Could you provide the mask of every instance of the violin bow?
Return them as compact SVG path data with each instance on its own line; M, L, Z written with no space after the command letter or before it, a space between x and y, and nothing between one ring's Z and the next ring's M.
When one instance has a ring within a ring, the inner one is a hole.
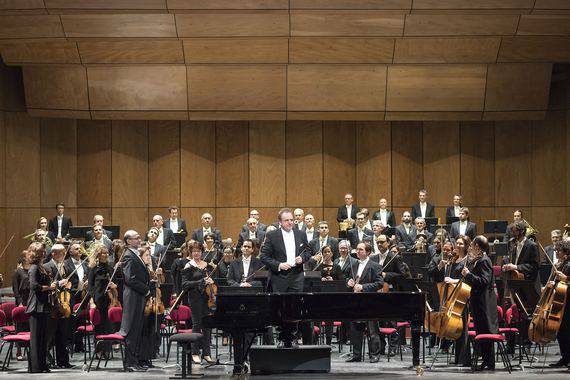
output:
M2 258L6 252L8 247L9 247L14 238L14 236L16 235L12 234L8 242L0 254L0 258Z

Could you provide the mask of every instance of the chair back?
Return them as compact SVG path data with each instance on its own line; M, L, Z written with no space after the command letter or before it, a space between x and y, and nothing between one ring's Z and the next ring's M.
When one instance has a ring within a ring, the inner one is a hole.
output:
M15 302L5 302L1 304L0 305L0 309L4 312L7 319L6 320L6 324L10 324L13 322L12 317L12 310L16 307Z
M95 326L99 325L101 322L101 317L100 312L97 308L93 308L89 310L89 312L90 322Z
M29 321L30 315L26 313L26 307L24 306L18 306L13 309L12 310L12 320L15 322L20 323L24 323Z
M122 307L110 307L108 311L108 317L110 322L113 323L120 323L122 319ZM142 314L140 318L143 318Z

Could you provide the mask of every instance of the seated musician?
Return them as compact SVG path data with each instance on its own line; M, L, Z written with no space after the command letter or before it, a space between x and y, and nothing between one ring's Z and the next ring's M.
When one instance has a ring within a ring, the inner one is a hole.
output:
M401 224L397 226L396 230L396 234L397 242L405 247L406 251L412 251L414 247L416 234L416 229L412 222L411 213L408 211L404 211L402 215Z
M417 217L414 222L416 229L416 235L422 234L425 235L427 241L427 245L431 243L433 239L433 234L427 230L427 226L426 223L425 218L421 217Z
M48 222L47 218L43 217L40 217L37 222L36 224L36 228L39 229L44 230L47 238L45 243L49 243L50 248L51 247L55 241L55 236L52 232L48 230ZM31 241L34 241L34 234L32 234L31 239Z
M361 208L358 213L362 213L364 217L364 227L370 230L372 229L372 223L370 219L370 214L368 209L366 208ZM385 226L387 225L383 223L382 225Z
M339 243L339 257L333 261L333 270L332 274L333 280L342 280L346 282L351 278L351 267L359 261L350 255L351 247L349 240L341 240ZM339 334L339 340L345 344L349 340L350 327L350 323L342 320L342 328Z
M432 244L428 245L427 249L426 262L426 266L430 263L434 257L441 254L442 244L443 243L448 240L448 235L446 229L438 229L435 234Z
M417 233L414 247L414 251L417 253L427 253L428 240L425 234L423 233Z
M347 237L350 242L351 246L356 247L358 243L364 241L366 237L372 236L375 233L370 229L365 226L365 215L360 212L356 214L356 227L349 229L347 233Z
M101 215L94 215L93 220L93 226L98 225L102 227L103 227L104 223L104 217ZM94 236L93 237L93 232L94 231L90 230L86 232L85 236L85 240L88 241L93 240ZM112 232L103 228L103 232L108 238L112 240L113 239Z
M376 242L382 235L383 237L383 231L385 231L385 227L380 220L374 220L372 223L372 229L373 233L372 236L365 238L365 242L369 242L370 246L371 244L372 254L377 255L381 252Z
M147 240L150 251L151 257L156 260L160 260L166 253L167 247L157 242L157 239L159 235L159 231L156 227L152 227L147 234Z
M171 268L171 273L173 284L173 292L172 297L177 297L182 290L181 285L182 287L182 271L185 266L190 260L188 257L190 254L190 248L194 242L193 240L189 240L182 245L180 249L180 257L176 258L173 262ZM181 301L183 305L187 305L187 299L185 296Z
M564 309L563 318L557 334L557 338L559 345L561 358L557 362L549 364L552 367L562 367L570 365L570 310L568 296L567 294ZM565 240L558 243L557 257L558 261L554 270L556 270L556 274L555 281L564 281L568 282L570 275L570 240Z
M358 262L351 267L351 277L347 283L348 287L352 288L355 293L368 292L377 292L383 285L383 279L381 275L382 267L375 262L369 259L372 249L369 243L359 243L356 248ZM351 342L353 349L352 357L346 362L358 362L362 360L362 341L365 329L368 328L369 336L369 355L371 364L379 361L380 349L380 345L378 325L377 321L368 321L364 322L353 322L351 328Z
M466 283L471 286L471 290L469 302L469 309L471 313L477 334L498 334L498 323L497 302L496 295L493 288L494 282L492 263L488 256L489 246L487 238L480 235L473 240L468 251L468 261L461 271ZM495 367L494 345L492 341L484 341L479 343L479 348L482 358L482 364L475 369L479 371L486 370L494 371Z
M321 248L321 251L307 262L306 264L311 271L321 271L321 281L331 281L334 279L333 276L334 265L333 258L334 255L332 247L328 245L326 245ZM325 323L325 341L327 345L330 345L332 341L333 323L329 321ZM308 334L305 332L304 337L304 342L307 338L305 336Z
M245 239L241 248L241 258L235 260L230 263L227 273L228 286L252 287L253 278L249 277L263 266L263 265L257 257L252 256L254 244L251 239Z
M528 227L528 223L524 220L522 210L516 209L513 213L513 220L512 224L516 224L515 223L520 221L524 222L526 227ZM511 229L511 225L510 224L507 228L503 237L503 242L509 242L513 237Z
M102 225L95 224L92 229L93 239L85 243L86 248L90 248L93 244L97 244L105 246L109 252L112 252L112 244L113 246L112 240L107 237L104 233ZM113 261L111 259L110 263L113 265Z
M174 240L173 231L163 226L164 223L162 215L154 215L152 221L153 227L157 229L159 233L158 237L156 238L156 242L161 245L165 246L169 246L169 244L174 244Z
M235 259L235 254L234 249L230 246L223 249L222 259L218 262L215 268L213 275L214 279L227 279L229 270L231 264ZM209 267L213 266L209 262Z

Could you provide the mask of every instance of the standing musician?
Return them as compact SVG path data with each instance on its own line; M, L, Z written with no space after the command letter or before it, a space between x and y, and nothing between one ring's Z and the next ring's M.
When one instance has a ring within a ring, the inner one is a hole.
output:
M416 227L412 223L412 219L410 211L405 211L402 215L401 224L397 226L396 231L396 235L398 244L404 245L407 252L413 250L415 244L416 234Z
M346 282L351 278L352 266L359 261L350 255L351 249L351 243L347 240L341 240L338 245L339 249L339 257L333 261L333 270L332 274L333 280L342 280ZM350 322L342 321L342 328L339 334L339 340L346 344L349 338L350 330Z
M18 265L12 277L12 287L15 299L15 306L26 306L29 298L30 292L29 276L28 272L31 265L31 253L27 250L25 250L21 253ZM25 322L15 321L16 333L27 331L29 331L29 323ZM19 361L23 360L20 344L17 348L17 360Z
M318 226L318 236L309 242L309 246L314 253L321 251L324 246L329 246L332 248L334 256L337 257L338 255L338 240L335 238L329 235L329 226L327 221L319 221Z
M29 323L30 327L30 373L50 372L47 363L47 349L48 319L51 311L51 307L48 301L48 293L56 289L57 282L51 280L50 276L42 264L45 258L45 244L34 242L27 248L30 253L31 263L29 271L29 275L30 293L26 309L26 313L30 315Z
M105 235L106 236L111 240L113 239L113 235L112 231L107 230L103 228L104 224L104 216L98 214L93 216L93 226L94 226L98 225L102 227L102 230ZM93 240L94 237L93 230L89 231L86 231L85 236L85 240L88 241Z
M465 282L471 286L471 292L469 302L469 307L473 320L477 334L498 334L498 322L497 303L496 296L493 289L493 274L492 263L487 253L489 252L489 245L486 237L480 235L475 238L471 244L468 252L469 258L469 264L465 265L461 272L465 279ZM482 364L476 370L481 371L487 369L493 371L495 367L494 343L490 341L479 342L482 359Z
M184 238L188 235L188 231L186 225L186 220L178 218L178 213L179 211L178 206L173 205L168 208L169 214L169 219L163 222L166 229L170 229L174 233L180 233Z
M173 281L173 292L172 297L175 298L179 295L182 290L182 270L190 260L189 258L190 252L190 248L194 242L193 240L189 240L182 245L180 249L180 257L176 258L173 262L171 268L171 274ZM188 298L184 297L180 300L182 304L187 305L187 299Z
M419 217L425 218L430 217L435 217L435 209L433 205L427 202L428 197L428 193L426 189L421 189L418 193L419 202L413 205L411 213L412 219L415 220Z
M49 221L48 230L52 233L55 238L55 242L62 242L67 235L69 231L69 227L73 226L71 218L64 215L65 205L62 203L57 203L56 208L57 214Z
M155 368L151 361L156 358L160 345L160 329L159 327L162 322L161 318L162 314L159 305L160 297L159 287L165 280L162 268L158 267L158 260L151 255L150 246L146 243L142 248L141 258L147 267L150 278L150 297L146 299L144 314L142 345L140 352L140 358L139 362L144 366L150 368Z
M202 227L194 230L192 234L191 239L199 242L203 245L205 241L204 239L205 235L209 233L213 233L215 237L215 241L220 245L222 241L221 231L213 226L212 227L213 216L209 213L204 213L201 217L201 221Z
M214 281L209 274L208 267L208 263L201 259L203 246L198 241L194 241L190 247L191 256L191 260L187 263L182 272L182 289L188 292L189 304L192 311L192 328L193 332L202 333L204 338L192 345L192 359L195 364L201 364L202 358L209 364L214 363L211 357L210 345L211 335L211 329L202 327L202 318L208 314L208 296L206 290L208 286L214 284Z
M151 256L156 259L160 259L166 253L167 247L157 242L157 239L159 235L159 231L157 227L153 227L148 230L147 236L147 240L150 251Z
M387 209L388 201L384 198L379 199L379 210L374 213L372 217L373 220L380 220L384 226L393 227L397 226L396 225L395 213Z
M365 215L359 211L356 215L356 227L349 229L347 233L347 237L350 242L351 246L356 247L358 243L362 242L368 237L372 236L375 233L370 229L365 226Z
M285 293L292 292L302 292L304 283L303 264L311 258L311 252L306 239L306 235L301 231L294 228L293 215L290 209L284 208L279 211L278 218L281 228L271 232L267 232L265 241L261 249L261 254L260 259L264 265L270 269L270 281L273 292ZM292 347L296 326L292 324L283 325L280 334L280 340L284 342L284 347Z
M570 310L568 296L566 294L566 301L564 307L564 314L557 334L557 338L559 345L561 358L556 362L550 364L550 367L561 367L570 365ZM561 281L568 282L570 275L570 241L566 239L557 243L557 250L556 250L558 262L555 269L553 268L556 272L556 281Z
M321 281L333 281L334 261L333 263L334 255L332 247L328 245L326 245L321 248L321 252L315 256L307 263L311 271L320 271L321 277ZM330 345L332 342L333 322L327 321L324 325L326 345ZM303 337L303 342L313 339L312 334L312 327L309 332L305 331Z
M69 330L69 323L70 319L64 315L52 310L51 318L48 319L48 348L55 345L56 357L55 364L60 368L70 368L74 367L69 362L69 354L67 350L67 346ZM66 271L64 261L66 250L62 244L57 243L53 246L51 251L52 259L48 263L44 264L44 267L53 280L58 282L58 287L54 294L56 298L60 292L70 288L71 284L66 278L68 273ZM50 357L48 352L48 358Z
M461 207L459 214L459 221L452 223L451 228L450 234L453 239L461 235L465 235L470 237L470 239L474 239L477 234L477 229L476 224L471 222L469 219L469 209L466 207Z
M152 221L153 227L157 229L158 233L156 240L157 243L164 246L168 246L169 244L174 243L173 231L168 228L163 227L163 219L161 215L154 215Z
M446 213L446 220L445 224L452 224L451 222L451 218L454 217L459 217L459 213L462 206L462 196L458 194L457 194L453 196L452 205L447 208Z
M351 267L351 277L347 283L348 287L353 289L354 293L360 293L375 292L382 288L384 282L381 275L382 269L380 265L369 259L372 249L369 243L359 243L356 248L358 262ZM380 343L378 325L376 321L368 321L364 322L353 322L351 328L351 342L353 349L353 356L346 361L349 362L358 362L362 360L362 342L364 331L368 326L369 336L369 354L371 363L376 363L379 361L380 349Z
M209 264L213 266L217 264L221 261L223 254L221 247L220 249L221 244L216 241L216 235L213 233L206 233L204 236L203 251L201 259Z
M149 285L150 279L147 268L140 256L139 251L141 244L141 239L139 234L133 230L129 230L125 232L124 238L127 248L122 259L122 265L124 281L123 298L123 312L120 330L118 334L125 337L126 351L126 363L127 371L132 372L139 372L148 370L140 361L140 351L142 343L143 316L145 303L145 298L150 295L150 289Z
M337 214L337 222L344 222L348 223L350 229L351 228L356 218L356 215L359 210L357 206L353 204L354 200L353 195L347 192L344 197L345 204L339 207Z
M93 254L89 259L88 285L88 289L90 300L90 308L95 308L99 311L100 320L99 324L96 324L94 328L96 335L110 334L114 331L113 327L108 318L108 310L110 306L110 300L109 291L112 289L117 292L117 285L110 281L112 273L112 268L109 264L109 252L105 246L98 246ZM106 359L110 358L111 344L99 344L98 349L95 353L98 357L101 356Z
M122 258L124 253L126 249L126 245L124 240L118 239L114 239L113 242L112 249L109 253L109 265L114 268L115 274L113 278L113 282L118 285L117 291L119 300L122 304L124 278L122 268Z
M88 275L89 269L87 264L81 260L81 247L79 243L72 243L69 249L70 257L64 261L65 272L68 273L76 272L70 277L71 286L70 290L71 294L71 305L80 304L83 297L83 290L88 280ZM82 336L74 333L79 325L81 325L81 318L79 315L71 318L70 329L68 333L68 336L73 339L74 347L75 352L83 352L84 349Z

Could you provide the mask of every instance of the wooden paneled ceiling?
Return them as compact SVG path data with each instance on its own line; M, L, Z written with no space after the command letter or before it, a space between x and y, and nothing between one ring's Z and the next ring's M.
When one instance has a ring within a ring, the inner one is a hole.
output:
M33 115L93 119L272 119L416 120L493 120L542 118L546 111L553 63L570 63L570 0L560 0L0 0L0 51L5 64L23 66L27 108Z

